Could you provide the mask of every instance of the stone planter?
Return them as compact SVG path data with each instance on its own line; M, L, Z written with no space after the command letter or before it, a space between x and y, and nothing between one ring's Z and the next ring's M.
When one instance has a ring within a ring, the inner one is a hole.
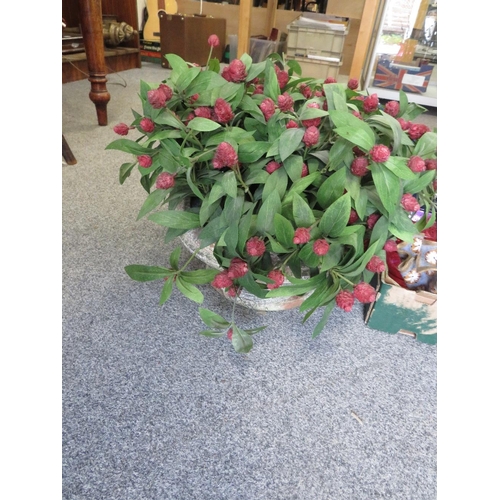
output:
M237 304L247 308L259 311L282 311L299 307L312 292L300 296L280 297L263 299L257 297L243 289L237 298L230 298L225 291L221 289L217 289L223 296L232 301L235 300ZM189 252L193 253L199 248L200 244L198 237L200 229L193 229L183 234L179 238L184 246ZM208 267L216 269L221 268L213 254L214 245L210 245L202 249L197 253L196 258ZM291 283L286 279L284 285Z

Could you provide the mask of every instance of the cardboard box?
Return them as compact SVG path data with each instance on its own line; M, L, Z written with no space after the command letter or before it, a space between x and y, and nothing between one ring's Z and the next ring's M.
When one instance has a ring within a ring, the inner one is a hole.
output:
M219 37L220 42L219 46L213 48L211 58L217 58L220 62L224 55L226 36L226 19L192 15L169 15L165 11L159 11L160 37L160 41L162 58L161 63L164 68L170 69L168 61L162 56L172 53L182 57L186 62L199 64L201 66L205 66L210 52L210 47L207 42L210 35L215 34Z
M365 322L370 328L392 334L397 333L409 335L421 342L431 344L437 344L437 295L426 291L419 291L409 290L401 287L387 275L381 276L377 275L372 284L377 289L377 298L374 303L365 305Z
M426 92L433 71L434 65L413 66L406 64L396 64L387 58L381 57L378 62L373 83L374 86L389 89L421 94Z

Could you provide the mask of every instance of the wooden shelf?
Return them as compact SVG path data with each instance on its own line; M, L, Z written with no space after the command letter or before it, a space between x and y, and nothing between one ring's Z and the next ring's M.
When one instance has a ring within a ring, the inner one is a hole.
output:
M105 48L104 53L106 65L110 73L118 72L123 70L141 67L140 48L118 47L115 48ZM87 61L87 57L85 52L70 54L62 54L62 84L67 83L88 78L89 72Z

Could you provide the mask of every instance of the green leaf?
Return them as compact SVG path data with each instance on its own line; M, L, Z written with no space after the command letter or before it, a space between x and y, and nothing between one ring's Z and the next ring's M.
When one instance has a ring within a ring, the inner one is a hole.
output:
M346 193L328 207L321 218L319 224L319 228L323 235L329 235L333 237L340 235L348 223L351 209L350 195Z
M326 305L324 311L323 315L321 319L316 326L312 334L312 338L316 337L321 333L325 326L328 320L331 313L335 307L336 303L333 299L329 304Z
M307 267L314 268L318 267L320 260L319 256L314 253L313 248L313 242L310 241L303 246L299 253L299 257L301 260Z
M274 234L274 226L273 228L274 215L277 213L281 213L281 200L278 192L274 190L263 203L259 211L257 216L256 227L257 232L263 235L267 232Z
M201 71L201 67L188 67L187 71L183 71L181 75L177 78L176 85L178 92L183 92L193 81L198 75Z
M376 163L372 163L371 166L373 180L383 205L390 215L392 214L399 203L401 196L400 180L394 173L382 164Z
M437 147L437 134L432 132L427 132L419 139L414 149L413 154L418 156L425 157L436 153Z
M201 131L203 132L216 130L222 126L218 123L209 119L201 117L196 117L189 121L187 126L191 129L197 131Z
M173 289L174 278L175 277L171 276L166 279L160 295L159 306L163 305L170 297L172 293Z
M138 220L145 216L148 213L161 204L165 199L168 194L168 191L164 189L157 189L149 194L139 212L137 219Z
M205 285L212 282L216 275L220 273L219 269L198 269L195 271L181 271L180 275L184 281L193 285Z
M266 154L269 149L270 145L268 142L262 141L255 141L251 142L248 142L238 145L238 158L240 162L245 163L251 163L255 162L261 158Z
M230 170L223 174L221 183L225 193L232 198L236 198L237 194L237 183L234 171Z
M162 226L177 229L192 229L200 227L199 215L194 213L174 210L170 210L152 214L147 218Z
M292 128L284 131L279 138L279 144L278 148L280 157L282 162L283 162L298 149L301 147L302 138L303 138L305 131L303 128Z
M328 108L330 110L348 111L347 103L346 102L345 89L341 85L336 83L329 84L323 85L323 90L324 90Z
M288 176L284 168L280 168L270 174L264 186L262 196L262 200L265 201L271 192L276 191L279 193L280 198L284 196L287 187L288 181Z
M132 154L137 156L146 154L150 155L152 150L139 144L134 141L127 139L117 139L106 146L105 150L116 150Z
M293 199L293 214L294 220L296 227L309 227L313 225L316 220L312 210L307 202L298 194L294 192Z
M135 163L125 163L121 165L119 173L119 183L122 185L124 183L125 179L129 177L135 165Z
M410 180L415 179L415 175L410 169L407 164L408 160L407 158L392 156L391 155L387 161L384 164L388 169L392 171L395 175L402 179Z
M302 167L304 163L302 156L296 155L292 155L287 158L284 162L284 166L286 171L292 182L295 182L301 179L302 173Z
M179 274L175 282L178 289L181 293L189 299L199 304L203 303L204 297L202 293L193 285L182 278Z
M389 232L395 236L403 241L407 242L412 241L414 235L418 233L418 230L416 226L411 220L407 212L401 207L397 207L395 211L391 216L389 223Z
M299 115L299 118L301 121L306 120L317 118L321 118L325 116L329 116L329 112L322 109L314 108L310 108L306 106L303 106Z
M236 352L241 353L248 353L252 349L253 345L253 341L252 337L243 330L234 325L233 326L232 344Z
M350 113L345 111L329 110L330 117L335 125L335 132L352 143L366 150L370 150L375 145L375 134L368 124L364 122Z
M171 53L164 56L167 60L172 70L170 77L174 84L178 79L184 72L188 71L189 67L185 61L179 56Z
M241 255L244 252L245 246L248 239L253 217L253 210L255 207L255 203L248 212L243 215L240 219L238 226L238 250Z
M136 265L130 265L125 267L125 270L131 279L141 282L154 281L152 280L162 279L170 275L171 271L165 268L156 266Z
M274 224L276 233L276 237L279 243L288 248L291 248L293 244L294 228L291 222L280 214L278 212L274 217Z
M198 332L202 335L211 338L219 338L225 335L226 335L226 331L214 330L204 330L200 332Z
M208 327L213 328L219 328L224 329L229 327L230 323L221 316L207 309L203 308L199 308L199 313L202 320Z
M280 90L278 82L276 73L273 62L269 59L267 59L265 68L264 89L264 95L271 98L275 102L277 102L278 95L280 95Z
M430 170L421 173L412 180L404 183L403 187L405 193L418 193L431 183L434 179L436 174L436 170Z
M247 75L246 82L250 82L257 77L262 73L263 73L266 67L266 62L265 60L260 62L252 64L252 65L249 70Z
M318 202L323 208L327 208L329 206L343 194L345 188L346 178L346 167L342 167L331 175L322 183L318 190L317 195Z
M179 258L180 258L182 247L178 247L174 249L170 255L169 260L169 262L171 266L174 270L178 270Z
M394 152L399 152L402 142L403 132L401 126L397 120L393 117L382 111L380 111L380 115L373 115L367 118L367 123L374 123L382 125L385 129L385 135L388 136L392 143Z

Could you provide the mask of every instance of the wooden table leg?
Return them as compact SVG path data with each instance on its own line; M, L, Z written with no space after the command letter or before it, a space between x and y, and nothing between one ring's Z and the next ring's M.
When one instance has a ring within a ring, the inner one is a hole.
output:
M104 42L102 16L101 0L79 0L82 33L90 76L88 79L91 83L91 89L89 95L91 101L95 104L98 120L98 124L103 126L108 124L107 113L107 104L111 98L106 86L106 69L104 53Z
M62 136L62 155L64 159L68 165L73 165L77 163L77 161L72 152L63 134Z

